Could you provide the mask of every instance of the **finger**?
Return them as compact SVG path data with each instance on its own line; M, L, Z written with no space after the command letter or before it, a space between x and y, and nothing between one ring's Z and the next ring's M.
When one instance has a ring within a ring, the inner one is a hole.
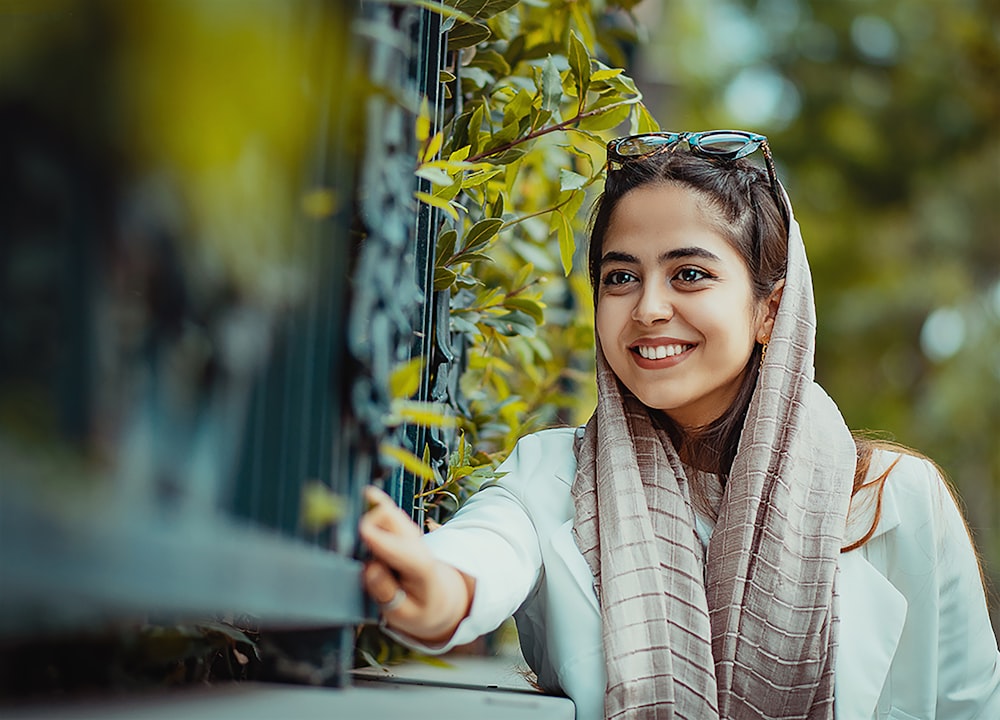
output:
M405 538L410 542L418 541L422 534L419 528L409 517L404 515L400 516L400 512L395 508L389 509L380 507L369 511L362 516L358 526L360 535L365 542L370 542L373 537L396 537Z
M377 562L372 562L365 566L363 577L363 583L369 595L378 606L380 614L389 622L403 622L412 618L417 609L415 599L407 592L385 565Z
M370 508L377 505L395 504L389 495L379 488L370 484L364 488L365 499L369 504Z
M362 538L367 542L373 535L382 534L398 535L408 538L411 543L424 535L414 521L393 502L391 498L383 492L373 487L368 487L366 491L366 496L372 506L361 518L358 527Z
M418 527L415 531L397 532L381 528L376 525L363 522L359 527L361 536L368 546L374 558L382 562L402 575L410 577L413 581L422 582L430 572L431 557L429 551L424 544ZM417 527L411 523L412 528Z
M408 514L398 507L389 496L377 488L370 486L366 490L366 499L370 505L369 510L361 517L366 524L375 525L385 530L397 532L408 532L413 535L419 535L420 531Z
M377 561L371 561L365 565L363 572L363 584L370 597L378 604L384 604L390 601L400 586L397 579L386 565Z

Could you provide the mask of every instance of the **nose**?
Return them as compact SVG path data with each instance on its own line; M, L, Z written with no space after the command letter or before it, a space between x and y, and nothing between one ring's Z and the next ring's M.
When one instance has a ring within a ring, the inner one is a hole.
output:
M670 320L674 314L674 308L669 296L668 289L657 283L650 283L643 286L632 312L632 320L644 325L652 325Z

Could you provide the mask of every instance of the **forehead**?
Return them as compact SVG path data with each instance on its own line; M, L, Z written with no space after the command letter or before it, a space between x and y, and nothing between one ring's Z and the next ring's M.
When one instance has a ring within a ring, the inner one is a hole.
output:
M657 183L634 188L621 198L611 214L601 249L602 256L611 251L626 252L637 257L656 256L675 247L703 247L726 261L743 261L723 231L724 219L702 193L676 183Z

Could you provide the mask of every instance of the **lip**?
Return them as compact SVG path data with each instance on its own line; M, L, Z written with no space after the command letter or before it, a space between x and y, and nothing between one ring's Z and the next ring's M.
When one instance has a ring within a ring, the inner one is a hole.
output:
M635 341L628 346L631 357L637 366L643 369L655 370L673 367L687 359L692 351L697 347L697 343L677 338L658 337L660 338L643 338ZM650 359L644 357L638 353L639 346L652 347L670 346L668 345L683 345L688 347L684 351L676 355L658 359Z

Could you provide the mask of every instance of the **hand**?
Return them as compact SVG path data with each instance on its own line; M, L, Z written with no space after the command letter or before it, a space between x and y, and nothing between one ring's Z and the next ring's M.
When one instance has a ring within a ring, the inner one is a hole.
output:
M475 579L433 557L423 541L421 529L383 492L373 487L367 487L366 498L372 508L363 515L359 524L360 535L371 551L372 559L366 563L363 573L363 583L366 590L381 607L383 618L387 625L428 644L440 644L450 639L458 625L468 615L475 589Z

